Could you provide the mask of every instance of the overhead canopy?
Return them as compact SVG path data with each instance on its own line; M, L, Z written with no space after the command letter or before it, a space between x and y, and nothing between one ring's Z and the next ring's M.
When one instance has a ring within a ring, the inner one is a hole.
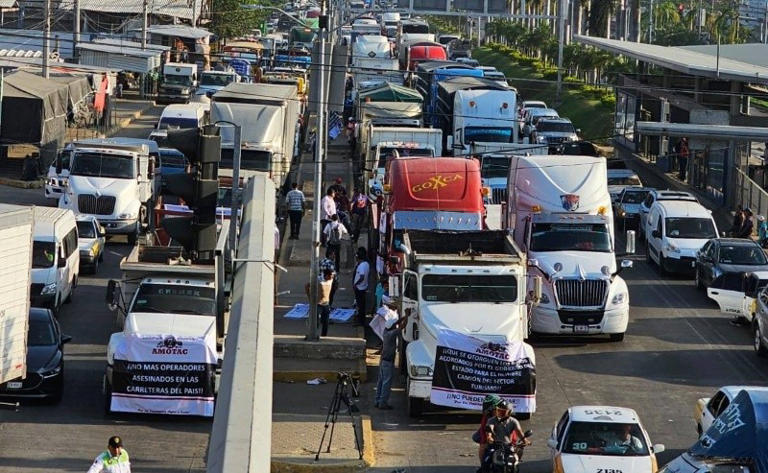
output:
M124 71L142 73L146 73L158 68L161 64L161 58L162 50L148 48L145 50L124 45L118 45L99 43L78 43L77 47L80 53L80 63L83 64L109 68Z
M699 440L687 452L694 457L742 460L754 464L757 473L768 473L768 393L755 391L751 392L742 390Z
M6 142L30 143L43 145L63 137L67 111L68 91L68 86L24 71L19 71L5 77L3 86L2 115L4 119L0 121L0 137Z
M360 110L361 120L376 118L388 119L409 118L415 118L420 119L422 114L422 104L413 102L372 102L361 104Z
M201 39L209 37L213 34L206 29L185 25L177 24L175 25L155 25L147 27L147 32L151 34L161 36L176 37L194 39Z
M406 87L386 82L372 88L364 89L359 92L359 97L360 101L364 101L368 99L372 102L404 102L423 103L423 97L416 90Z
M196 20L199 16L203 3L188 2L185 0L168 0L170 1L153 2L149 2L149 11L154 15L163 15L191 20ZM94 11L104 13L114 13L141 14L143 9L143 0L79 0L79 6L82 11ZM59 9L67 11L72 11L76 2L60 2ZM193 11L192 5L197 5L197 10Z
M92 89L87 77L83 75L79 75L66 73L49 74L50 80L67 85L68 92L68 106L74 109L79 102L92 93Z

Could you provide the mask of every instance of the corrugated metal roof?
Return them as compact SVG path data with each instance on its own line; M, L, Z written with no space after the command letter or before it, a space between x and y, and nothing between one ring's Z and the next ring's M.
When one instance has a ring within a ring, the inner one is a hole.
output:
M133 41L127 41L123 39L115 38L96 38L91 41L93 43L102 44L135 49L142 50L141 43ZM168 46L147 43L146 48L147 51L157 51L162 52L172 49Z
M749 43L745 44L732 44L720 45L719 52L720 57L742 62L763 67L768 67L768 44L756 43ZM695 45L691 46L681 46L681 48L700 53L716 56L718 53L718 49L717 45Z
M209 31L202 28L198 28L185 25L155 25L147 28L147 31L152 34L163 36L167 36L196 39L200 39L208 37L212 35Z
M115 13L142 14L143 0L80 0L80 9L84 11L96 11L106 13ZM188 3L186 0L149 0L148 6L150 14L161 15L165 15L180 18L193 20L192 2ZM61 2L60 9L70 11L74 8L74 2ZM195 15L195 19L200 16L200 11L204 2L198 2L198 10Z
M0 8L12 8L17 6L17 1L15 0L0 0Z
M43 51L42 30L11 29L3 28L0 31L0 50L4 49L9 50L22 50ZM73 36L72 32L56 31L52 32L51 50L57 50L61 57L72 58L72 46Z
M703 53L680 47L669 47L643 43L639 43L585 36L575 35L573 40L616 54L620 54L624 56L690 75L753 83L768 84L768 67L765 67L727 58L721 56L718 64L717 58L713 55Z
M80 53L80 60L81 64L96 66L125 71L143 73L149 72L159 67L161 60L159 51L144 50L146 51L103 44L86 43L78 46Z

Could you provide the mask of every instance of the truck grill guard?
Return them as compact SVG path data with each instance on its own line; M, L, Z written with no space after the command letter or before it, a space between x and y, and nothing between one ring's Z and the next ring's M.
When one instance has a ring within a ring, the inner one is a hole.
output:
M608 284L607 281L601 280L562 279L555 281L554 286L557 298L561 306L570 307L602 307L605 299Z
M507 201L507 188L492 188L492 204L500 204Z
M83 194L78 196L78 208L80 213L96 215L111 215L114 210L116 199L114 196L101 196L97 197L91 194Z

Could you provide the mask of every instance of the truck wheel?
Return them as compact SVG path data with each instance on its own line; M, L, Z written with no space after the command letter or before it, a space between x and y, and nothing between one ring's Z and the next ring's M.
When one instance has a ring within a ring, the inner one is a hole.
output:
M424 401L419 398L408 397L408 413L409 417L413 418L417 418L421 416L423 412L424 406Z
M616 342L620 342L624 340L625 333L619 333L615 334L610 334L609 337L610 341Z

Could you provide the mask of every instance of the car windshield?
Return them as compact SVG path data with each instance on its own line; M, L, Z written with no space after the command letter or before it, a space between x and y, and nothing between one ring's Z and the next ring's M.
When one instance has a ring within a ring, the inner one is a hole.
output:
M164 83L170 85L192 86L192 81L190 76L172 75L164 75Z
M225 86L234 81L234 75L212 74L204 74L201 78L201 85L208 86Z
M534 223L533 227L530 247L532 251L567 251L572 250L583 251L606 252L612 252L611 237L607 225L603 224L581 224L559 223Z
M180 314L189 314L211 316L216 316L216 305L214 289L209 287L194 287L182 285L164 284L141 284L138 290L130 312L146 312Z
M173 117L162 117L160 122L157 129L181 128L180 129L194 128L198 127L198 122L195 118Z
M134 169L133 158L129 156L103 154L97 152L79 152L75 154L70 173L72 175L111 178L115 178L130 179L134 177Z
M78 234L80 238L96 238L95 228L92 222L88 221L78 221L77 226Z
M511 161L509 157L495 158L489 158L483 158L481 174L482 178L507 178Z
M28 346L46 346L57 345L54 328L51 322L46 320L30 320L29 324L28 337L27 335Z
M542 132L556 132L571 133L575 133L575 130L572 124L573 123L557 122L541 121L537 125L537 131Z
M517 298L517 277L510 275L478 276L430 274L422 277L422 296L425 301L462 302L514 302Z
M610 456L646 456L650 454L640 427L636 424L607 423L599 422L581 422L575 421L570 424L563 446L563 453Z
M629 186L638 186L642 184L638 177L634 176L625 176L623 177L608 177L607 182L608 180L608 185L617 186L622 186L620 185Z
M675 238L688 239L708 239L717 237L712 220L708 218L700 218L685 217L681 218L665 218L666 236Z
M53 266L55 259L55 244L52 242L45 242L34 240L33 245L32 268L48 268Z
M721 245L719 252L719 262L724 264L745 265L762 265L766 264L766 256L762 249L756 245Z
M624 192L621 202L629 204L640 204L646 197L649 191L642 191L638 192Z

